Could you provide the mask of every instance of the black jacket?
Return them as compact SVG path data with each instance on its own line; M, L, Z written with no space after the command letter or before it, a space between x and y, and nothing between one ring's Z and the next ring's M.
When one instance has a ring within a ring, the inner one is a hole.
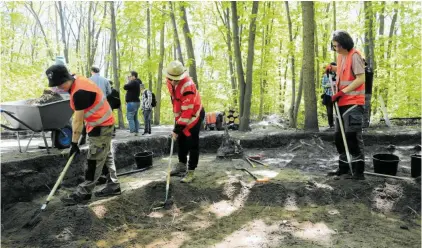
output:
M126 96L125 98L126 102L140 102L140 84L142 84L142 81L139 79L135 79L124 85L124 90L126 90Z
M119 93L116 89L112 88L111 92L107 97L107 99L112 109L116 109L120 108L121 103Z

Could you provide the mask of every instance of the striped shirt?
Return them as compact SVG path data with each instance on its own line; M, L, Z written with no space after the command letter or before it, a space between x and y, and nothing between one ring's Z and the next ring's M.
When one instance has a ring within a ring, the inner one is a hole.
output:
M142 94L141 105L141 109L144 110L151 110L152 108L152 94L150 90L147 89L146 88Z

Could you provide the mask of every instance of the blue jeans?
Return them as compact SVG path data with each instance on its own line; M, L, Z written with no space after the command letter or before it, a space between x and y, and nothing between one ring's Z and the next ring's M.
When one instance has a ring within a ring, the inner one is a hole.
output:
M138 133L140 125L139 126L138 115L138 110L140 106L140 102L128 102L127 105L127 117L129 124L129 129L131 133Z

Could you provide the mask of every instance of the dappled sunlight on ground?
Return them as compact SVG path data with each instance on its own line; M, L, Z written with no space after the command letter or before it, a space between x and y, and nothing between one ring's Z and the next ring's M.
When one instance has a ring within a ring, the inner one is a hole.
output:
M288 224L283 225L284 232L289 232L294 236L301 239L306 240L317 242L318 244L323 245L328 247L332 247L332 243L331 236L337 232L329 228L326 224L322 222L314 223L308 221L301 223L295 222L297 221L292 221L291 224L287 223Z
M283 236L279 234L279 224L277 223L270 225L265 224L263 220L254 220L241 227L240 229L234 232L227 237L221 242L211 247L216 248L244 248L267 247L278 247L278 245L283 238Z
M98 204L100 205L91 206L91 208L95 215L100 219L104 218L104 216L105 216L107 212L107 208L103 205L102 205Z
M138 247L153 248L176 248L180 247L183 243L184 242L189 239L189 236L184 232L172 232L170 236L163 237L159 239L158 239L151 243L145 246L140 246Z

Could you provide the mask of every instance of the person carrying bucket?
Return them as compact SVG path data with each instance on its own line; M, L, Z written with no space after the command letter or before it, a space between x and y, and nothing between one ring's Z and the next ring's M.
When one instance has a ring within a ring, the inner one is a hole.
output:
M337 62L337 66L328 65L327 70L337 72L337 77L336 84L338 91L332 97L332 103L337 102L339 110L335 127L335 142L337 150L340 154L339 159L339 168L335 171L327 174L331 176L334 175L339 176L350 172L348 160L348 154L350 152L351 165L352 169L352 178L358 180L364 180L364 172L365 162L363 149L364 147L362 135L362 127L365 99L365 64L360 52L355 49L353 40L349 34L345 31L340 30L333 33L331 45L333 50L338 53ZM338 120L342 121L344 129L347 148L345 145L339 125Z

